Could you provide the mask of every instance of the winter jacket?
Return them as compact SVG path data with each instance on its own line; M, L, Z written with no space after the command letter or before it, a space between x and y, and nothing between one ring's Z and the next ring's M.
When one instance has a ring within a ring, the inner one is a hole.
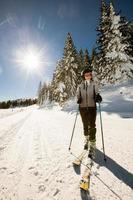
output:
M96 107L95 97L98 93L98 88L96 84L95 85L94 81L90 80L92 81L84 81L78 86L77 93L77 99L78 99L77 103L79 103L80 107Z

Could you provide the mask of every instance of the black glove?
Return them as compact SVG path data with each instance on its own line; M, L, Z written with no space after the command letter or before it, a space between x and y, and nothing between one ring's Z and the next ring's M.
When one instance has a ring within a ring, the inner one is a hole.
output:
M82 100L82 97L80 96L77 101L77 104L81 104Z
M102 102L102 98L100 94L98 93L95 98L95 101L101 103Z

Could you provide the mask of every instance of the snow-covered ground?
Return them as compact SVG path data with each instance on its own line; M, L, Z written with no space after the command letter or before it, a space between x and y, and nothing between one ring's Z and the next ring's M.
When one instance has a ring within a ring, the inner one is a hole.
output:
M20 112L19 111L14 114L9 115L13 110L4 110L5 115L2 115L3 110L0 111L0 195L0 200L84 200L89 200L86 194L80 193L79 184L84 168L84 166L78 169L74 169L72 163L74 157L68 150L71 135L75 118L77 106L71 100L63 109L56 105L51 105L40 109L36 106L29 107ZM131 200L133 199L133 173L133 153L132 149L133 143L133 89L132 82L121 85L115 88L107 87L102 90L103 102L101 106L102 108L102 116L104 132L105 148L107 159L106 164L103 159L101 136L100 127L99 110L97 116L97 146L95 164L93 168L93 172L97 172L97 177L93 174L91 178L90 194L93 200L112 200L116 199ZM84 140L82 128L82 124L80 116L78 115L71 151L76 155L80 153L83 147Z
M25 107L21 107L23 108L14 108L4 109L0 109L0 118L2 118L12 115L16 114L17 112L21 112L25 110L26 109L28 108Z

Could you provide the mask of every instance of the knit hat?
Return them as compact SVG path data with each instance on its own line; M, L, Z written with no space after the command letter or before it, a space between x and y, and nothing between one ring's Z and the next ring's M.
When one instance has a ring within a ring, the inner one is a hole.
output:
M92 69L90 68L85 68L82 72L83 79L85 74L86 73L90 73L91 72L92 74Z

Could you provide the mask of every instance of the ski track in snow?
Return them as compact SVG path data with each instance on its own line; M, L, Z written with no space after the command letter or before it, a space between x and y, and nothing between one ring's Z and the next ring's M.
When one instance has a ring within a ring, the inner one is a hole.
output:
M81 174L76 174L73 168L72 163L74 157L69 153L68 148L74 122L75 118L75 113L61 111L59 108L49 109L37 109L37 107L32 107L28 109L0 119L0 200L82 200L89 200L88 195L80 193L79 184ZM131 157L133 153L131 147L133 137L131 133L133 119L123 119L116 115L115 114L110 116L103 112L103 121L106 122L104 129L106 141L106 148L108 159L107 164L102 161L101 138L100 131L97 132L97 155L101 156L101 160L97 160L97 162L93 168L94 173L96 171L99 177L102 179L103 183L93 175L91 177L91 185L90 192L93 200L109 200L120 199L119 196L124 200L133 200L133 193L131 187L131 180L128 181L125 176L129 175L133 171ZM82 130L82 124L79 115L78 118L71 150L77 155L79 154L82 148L84 140ZM99 115L97 116L97 124L98 130L100 130ZM81 166L81 172L82 173L84 166ZM124 128L126 131L127 136L126 138ZM120 131L117 130L120 125ZM114 137L117 142L115 144ZM127 151L124 150L125 146ZM118 196L113 193L114 191Z

